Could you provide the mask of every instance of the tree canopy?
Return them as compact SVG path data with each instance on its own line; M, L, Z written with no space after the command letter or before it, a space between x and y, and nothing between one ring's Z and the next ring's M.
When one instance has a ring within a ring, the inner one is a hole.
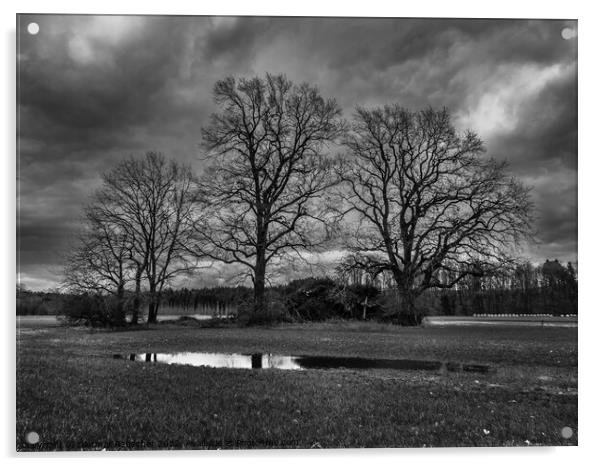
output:
M254 284L256 309L263 309L267 265L272 261L290 252L299 252L320 243L325 236L318 225L325 221L323 197L326 189L335 183L331 161L324 152L325 146L341 134L340 110L334 99L324 99L317 89L305 83L296 85L283 76L267 74L264 78L236 79L229 77L216 83L213 96L221 111L212 115L210 123L202 129L203 148L206 152L207 171L201 182L205 212L197 225L198 243L197 254L224 262L242 264L250 274Z
M387 271L394 277L401 296L403 312L416 313L414 306L415 298L431 287L450 288L468 275L482 275L505 266L514 258L512 248L529 235L532 209L528 189L508 173L506 164L484 157L485 145L474 132L468 131L463 134L456 132L447 109L412 112L398 105L372 109L357 108L351 131L345 141L347 155L340 170L342 211L357 221L350 245L353 251L369 261L366 266L376 273Z

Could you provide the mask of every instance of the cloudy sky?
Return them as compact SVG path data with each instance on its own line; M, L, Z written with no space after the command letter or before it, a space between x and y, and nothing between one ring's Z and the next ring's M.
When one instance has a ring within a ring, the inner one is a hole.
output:
M34 290L54 286L60 279L60 260L77 229L82 206L99 182L99 175L125 156L154 149L199 168L198 155L200 128L215 109L211 93L213 83L227 75L246 76L285 72L295 82L305 81L318 85L324 96L335 97L348 117L356 105L375 106L395 102L412 109L447 106L454 115L457 128L472 128L485 140L490 157L509 161L512 171L533 189L533 199L538 209L539 242L528 247L526 253L534 262L556 257L562 261L577 261L577 27L576 21L307 18L230 18L208 17L21 15L18 20L18 185L20 281ZM40 26L37 34L31 34L27 26L34 21Z

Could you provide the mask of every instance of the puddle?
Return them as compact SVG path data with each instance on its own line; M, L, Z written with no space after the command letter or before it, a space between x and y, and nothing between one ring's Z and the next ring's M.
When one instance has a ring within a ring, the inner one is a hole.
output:
M201 321L203 320L220 319L226 319L228 316L217 316L201 314L188 314L184 315L170 314L163 315L157 316L157 322L173 321L177 321L183 319L190 319L190 318Z
M249 369L272 369L295 370L320 369L376 369L445 371L456 372L463 371L468 372L485 373L492 372L492 367L482 365L422 360L399 359L375 359L348 357L310 356L296 356L278 355L257 353L253 354L227 353L182 352L178 353L133 353L125 356L117 354L112 357L126 360L203 367Z

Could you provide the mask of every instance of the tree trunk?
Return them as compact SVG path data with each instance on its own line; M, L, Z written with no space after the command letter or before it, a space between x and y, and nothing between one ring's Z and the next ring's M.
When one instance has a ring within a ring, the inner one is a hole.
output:
M403 283L398 285L399 305L398 318L400 324L413 325L419 325L422 319L416 307L416 293L410 288Z
M157 318L159 305L157 296L153 294L154 295L151 295L150 301L148 307L148 316L147 323L151 324L152 323L157 323Z
M156 285L152 284L149 288L150 299L148 307L148 316L147 323L151 324L157 322L157 316L159 304L158 303L158 295L156 291Z
M136 294L134 298L132 314L131 321L131 325L137 325L138 323L140 302L139 295Z
M113 324L121 325L125 323L124 300L124 295L125 293L124 286L121 282L117 289L117 304L116 315L112 315Z
M149 324L154 323L156 322L156 318L154 314L154 297L151 295L148 305L148 310L147 323Z
M136 325L138 324L139 315L139 311L141 303L141 297L140 299L141 289L141 275L137 273L135 280L135 292L133 306L131 324Z
M265 280L266 268L265 251L258 251L255 270L254 283L254 313L262 313L266 311L265 290Z

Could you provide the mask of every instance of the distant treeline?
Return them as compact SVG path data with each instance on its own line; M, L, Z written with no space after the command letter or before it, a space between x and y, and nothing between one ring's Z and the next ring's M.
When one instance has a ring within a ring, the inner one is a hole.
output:
M16 302L16 315L56 315L61 314L68 295L63 294L56 292L46 292L38 291L36 292L17 287Z
M238 286L236 287L218 287L195 289L182 288L177 290L171 289L167 289L162 293L161 306L164 306L173 308L177 307L196 311L203 308L222 306L228 307L235 306L252 297L252 289L247 287Z
M578 313L578 284L576 271L570 262L565 266L557 261L547 261L538 267L528 263L517 266L512 272L495 277L478 278L474 277L468 278L455 289L444 292L440 300L440 313L446 315L468 315L484 313L495 314L511 313L522 314L550 314L557 315Z
M555 260L547 260L544 264L537 266L527 262L518 265L513 269L494 276L482 277L466 277L451 289L433 289L420 296L417 303L424 315L452 315L493 314L577 314L577 294L578 284L576 270L571 263L564 265ZM346 318L369 318L388 319L396 313L399 304L395 288L382 289L369 283L345 283L340 280L325 278L309 278L294 281L286 285L269 288L269 306L283 308L292 320L318 320L331 317ZM214 288L166 290L162 304L171 307L179 307L196 311L209 307L237 308L252 299L252 289L244 287L218 287Z
M524 263L503 274L486 277L468 277L449 289L432 289L419 297L417 304L423 315L457 315L488 314L577 314L577 274L572 264L563 265L557 261L547 261L540 266ZM331 318L393 320L400 305L399 298L394 288L381 289L369 283L353 283L323 277L296 280L284 285L269 288L267 293L268 315L261 316L270 320L293 321L323 320ZM238 286L194 289L166 289L162 295L161 306L173 309L179 309L181 313L235 314L241 319L255 319L252 309L253 288ZM43 315L72 313L85 316L86 308L95 309L101 305L96 298L82 301L81 296L52 292L34 292L22 289L17 289L17 315ZM102 314L102 309L93 311Z
M557 261L546 260L544 264L537 266L527 262L518 265L512 269L493 276L481 277L466 277L453 287L448 289L430 289L417 299L417 305L424 315L462 315L485 314L547 314L558 315L578 313L578 283L576 270L570 262L565 266ZM394 306L396 297L394 289L385 289L382 294L388 296L387 302Z

